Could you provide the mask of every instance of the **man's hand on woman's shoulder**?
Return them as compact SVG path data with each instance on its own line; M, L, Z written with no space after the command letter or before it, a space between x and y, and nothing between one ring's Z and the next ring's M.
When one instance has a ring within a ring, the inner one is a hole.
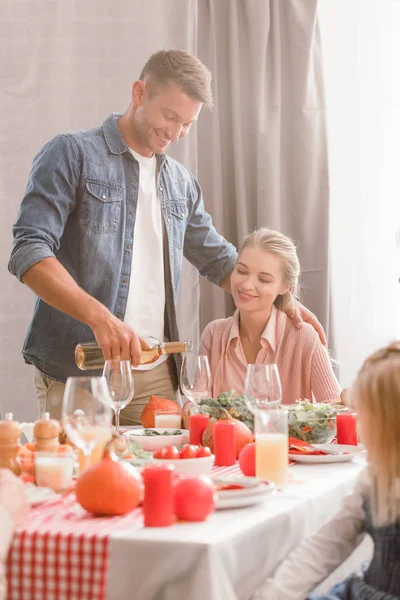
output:
M288 316L292 319L294 323L297 328L301 328L304 324L304 322L311 324L318 334L321 341L324 346L327 346L327 342L326 338L325 333L321 324L318 320L316 316L303 305L299 301L295 301L294 306L288 308L286 312Z

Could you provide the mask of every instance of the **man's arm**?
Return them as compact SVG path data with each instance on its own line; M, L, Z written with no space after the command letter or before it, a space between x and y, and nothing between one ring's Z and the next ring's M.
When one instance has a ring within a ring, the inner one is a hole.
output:
M140 341L135 331L117 318L102 304L79 287L67 271L55 257L48 257L30 267L22 276L22 281L39 297L49 305L88 325L92 330L106 360L119 357L125 360L130 360L135 367L140 363Z

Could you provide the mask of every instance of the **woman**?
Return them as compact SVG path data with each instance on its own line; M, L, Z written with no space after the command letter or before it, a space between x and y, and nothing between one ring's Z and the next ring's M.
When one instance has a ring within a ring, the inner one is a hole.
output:
M367 568L363 567L323 596L311 596L309 600L395 600L400 598L400 415L400 343L394 343L372 355L364 364L351 390L352 402L356 407L361 438L368 452L368 466L360 475L353 494L345 498L340 511L313 536L301 544L279 567L273 576L256 593L253 600L302 600L352 553L366 534L370 535L374 544L372 559Z
M206 326L201 338L201 352L209 357L212 379L212 397L216 397L222 392L234 389L238 395L243 394L247 363L277 363L282 385L282 403L291 403L304 398L326 401L340 398L340 386L334 374L327 351L312 326L306 323L299 330L285 312L298 296L300 267L295 246L291 240L279 232L262 228L246 236L240 252L237 263L231 275L231 289L237 310L231 318L215 320Z

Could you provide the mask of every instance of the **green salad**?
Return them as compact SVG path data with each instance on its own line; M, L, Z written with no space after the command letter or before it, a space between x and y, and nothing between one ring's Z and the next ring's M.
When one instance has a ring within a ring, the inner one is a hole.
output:
M307 400L301 400L293 405L286 405L281 408L288 410L288 420L289 436L311 443L329 443L336 435L336 420L337 408L330 403L318 403L314 404Z
M182 435L183 431L179 429L178 429L171 431L158 431L154 429L145 429L144 428L143 433L137 435L150 436L169 436Z

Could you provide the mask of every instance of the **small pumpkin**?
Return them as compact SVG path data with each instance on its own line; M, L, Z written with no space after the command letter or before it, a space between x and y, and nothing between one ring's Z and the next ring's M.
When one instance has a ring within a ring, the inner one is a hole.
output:
M144 428L155 428L155 422L154 411L161 409L175 409L178 407L177 403L171 400L158 397L159 396L152 395L149 401L145 407L142 412L141 418L141 422Z
M243 422L233 418L229 416L229 420L233 422L236 428L236 456L237 458L242 448L247 444L254 441L254 437L250 429ZM203 433L202 441L203 445L208 446L214 453L214 426L217 420L213 420L207 427Z
M77 480L75 491L78 503L87 511L97 516L123 515L135 509L143 499L144 488L142 479L136 468L128 463L122 465L118 460L113 450L113 440L106 445L101 461L96 464L84 470Z

